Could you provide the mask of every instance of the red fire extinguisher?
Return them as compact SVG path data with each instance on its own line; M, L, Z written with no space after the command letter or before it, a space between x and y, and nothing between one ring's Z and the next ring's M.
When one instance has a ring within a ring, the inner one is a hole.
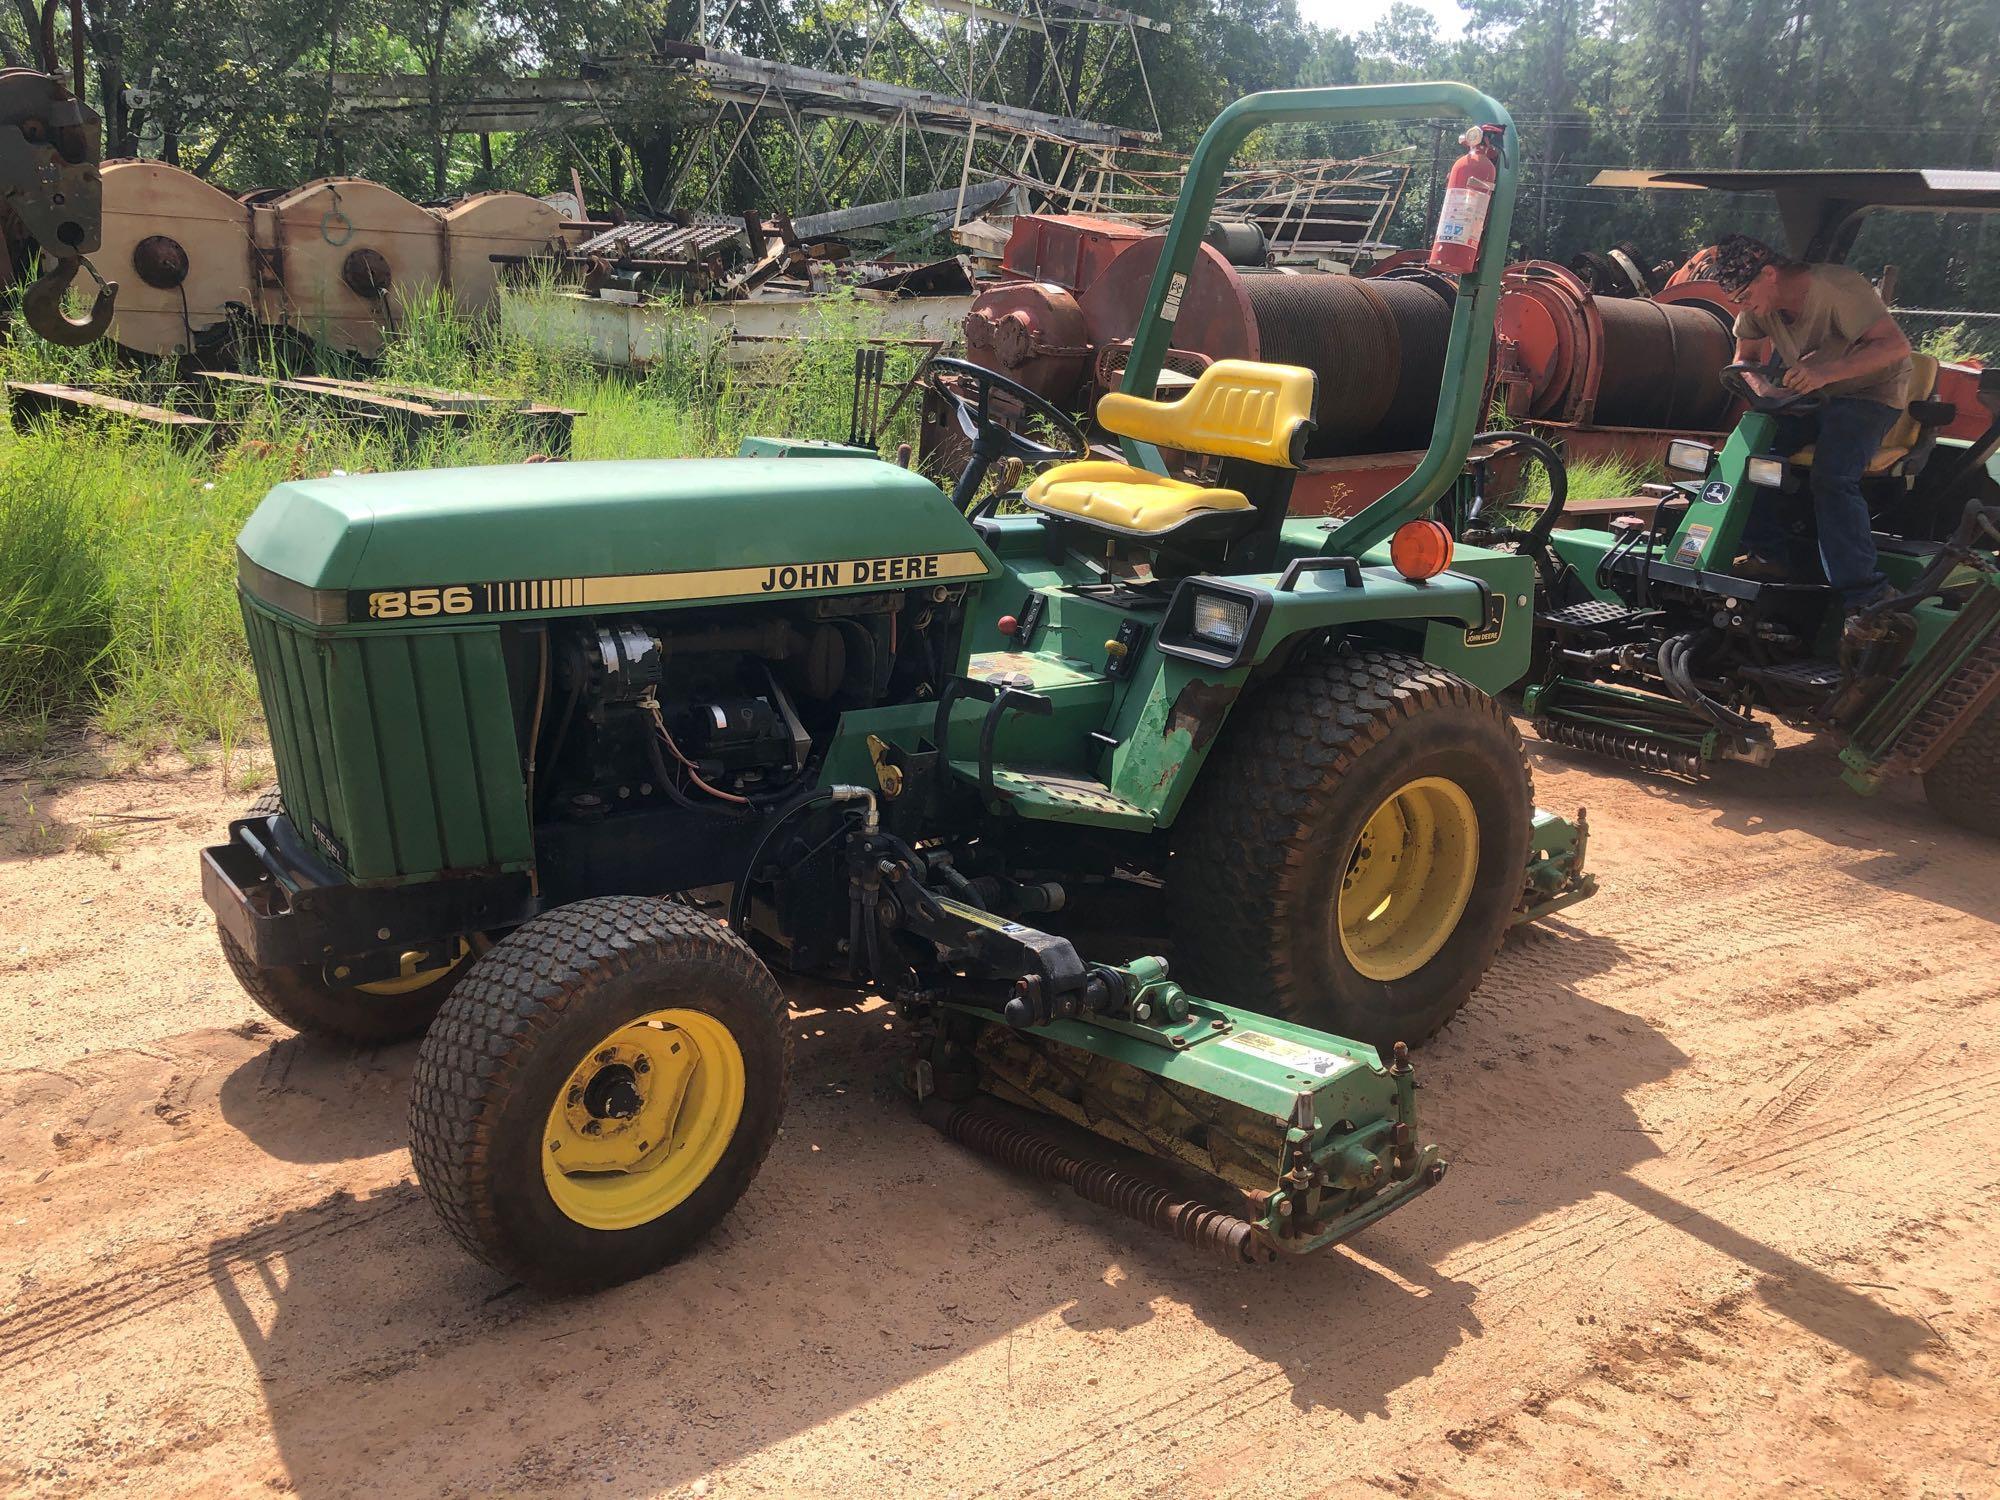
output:
M1467 152L1452 165L1443 199L1443 205L1428 263L1430 269L1462 276L1474 271L1497 173L1496 164L1504 136L1504 127L1489 125L1470 127L1459 140Z

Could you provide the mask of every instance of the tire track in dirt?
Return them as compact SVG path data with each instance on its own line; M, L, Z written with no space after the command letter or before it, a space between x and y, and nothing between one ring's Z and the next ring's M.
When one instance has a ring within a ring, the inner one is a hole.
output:
M1827 1132L1809 1126L1791 1135L1789 1142L1757 1156L1748 1164L1729 1164L1692 1174L1672 1185L1684 1193L1712 1182L1719 1187L1688 1207L1688 1213L1712 1216L1756 1197L1771 1179L1793 1175L1791 1168L1839 1161L1842 1170L1821 1174L1825 1180L1854 1173L1877 1148L1906 1141L1908 1121L1919 1118L1935 1129L1985 1115L2000 1096L2000 1067L1968 1079L1944 1082L1913 1093ZM1466 1262L1447 1261L1442 1269L1454 1277L1476 1278L1488 1289L1519 1282L1540 1263L1592 1241L1592 1255L1617 1248L1666 1224L1646 1210L1605 1206L1580 1217L1572 1215L1550 1229L1504 1246L1495 1253ZM1976 1155L1975 1144L1967 1140L1964 1157ZM1932 1167L1944 1169L1950 1162L1933 1160Z
M1177 1427L1187 1430L1202 1422L1217 1426L1236 1423L1253 1411L1288 1396L1292 1385L1282 1370L1261 1361L1250 1360L1218 1367L1221 1361L1149 1389L1141 1396L1093 1417L1071 1432L1071 1440L1055 1451L976 1492L976 1500L1025 1500L1032 1496L1065 1493L1099 1494L1129 1467L1125 1459L1141 1447L1161 1443L1163 1433Z
M12 1304L0 1318L0 1372L49 1356L137 1319L161 1312L182 1300L210 1290L220 1269L258 1268L281 1256L353 1231L389 1215L407 1211L421 1200L412 1184L365 1202L339 1189L310 1208L289 1210L283 1221L255 1227L226 1241L226 1247L208 1246L120 1270L98 1280L61 1285L31 1302Z

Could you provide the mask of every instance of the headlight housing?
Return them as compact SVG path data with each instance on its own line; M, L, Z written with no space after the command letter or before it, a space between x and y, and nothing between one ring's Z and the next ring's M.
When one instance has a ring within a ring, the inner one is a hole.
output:
M1189 634L1196 640L1232 651L1241 647L1247 634L1251 617L1251 605L1247 598L1197 591L1193 598Z
M1175 589L1155 638L1160 654L1214 668L1234 668L1253 660L1275 602L1269 590L1205 575L1183 578Z
M1746 478L1751 485L1768 488L1783 488L1787 475L1787 467L1784 460L1776 457L1751 457L1746 464Z
M1667 451L1667 466L1671 469L1691 474L1706 474L1713 457L1713 451L1708 445L1685 439L1675 439L1670 442Z

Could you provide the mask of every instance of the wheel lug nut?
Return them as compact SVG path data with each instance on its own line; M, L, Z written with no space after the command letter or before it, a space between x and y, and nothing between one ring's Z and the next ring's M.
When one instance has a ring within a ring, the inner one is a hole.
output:
M633 1063L634 1073L642 1075L650 1072L650 1063L646 1058L640 1057Z
M568 1091L566 1102L572 1106L579 1104L583 1098L583 1088L573 1086Z

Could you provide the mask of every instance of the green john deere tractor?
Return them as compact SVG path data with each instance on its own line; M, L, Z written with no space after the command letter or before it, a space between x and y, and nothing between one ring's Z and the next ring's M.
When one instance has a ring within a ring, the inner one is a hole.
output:
M1837 738L1845 780L1869 794L1896 775L1917 773L1934 808L1961 825L2000 837L2000 481L2000 370L1984 370L1975 390L1986 419L1976 437L1944 438L1943 430L1970 415L1935 397L1938 361L1916 355L1910 409L1887 436L1864 478L1882 570L1895 593L1850 620L1818 571L1779 582L1736 576L1735 565L1753 506L1773 505L1808 555L1813 542L1808 484L1812 452L1783 446L1780 418L1813 409L1821 397L1760 396L1748 374L1775 382L1783 370L1729 366L1722 380L1745 403L1745 414L1718 452L1698 442L1673 443L1669 462L1683 476L1650 516L1629 516L1610 526L1550 531L1557 517L1546 514L1522 545L1542 569L1540 671L1523 696L1543 738L1608 753L1648 769L1698 776L1717 759L1768 763L1774 748L1766 715ZM1691 172L1616 174L1610 185L1774 193L1796 257L1818 261L1845 260L1864 216L1880 208L1949 214L2000 212L2000 172Z
M1313 418L1313 375L1296 367L1220 363L1171 405L1150 394L1221 172L1250 130L1277 122L1451 115L1506 130L1506 113L1471 88L1448 84L1258 94L1222 113L1194 157L1125 386L1099 418L1127 438L1127 464L1091 458L1070 419L974 365L936 377L974 442L956 497L861 447L754 439L738 459L527 466L298 481L272 491L240 538L241 598L282 787L203 856L203 886L236 974L264 1008L302 1031L372 1041L425 1032L413 1086L413 1157L429 1198L469 1251L547 1289L601 1287L668 1262L728 1211L760 1166L784 1110L791 1042L776 970L823 977L896 1004L911 1042L906 1078L925 1115L955 1139L1238 1262L1327 1246L1436 1183L1445 1164L1418 1135L1406 1052L1464 1004L1510 925L1587 896L1583 828L1535 811L1520 740L1493 697L1527 662L1532 566L1518 556L1440 549L1434 522L1389 545L1453 483L1475 424L1514 180L1503 162L1484 251L1459 297L1431 452L1393 495L1334 530L1286 516L1287 492ZM1093 961L1051 928L1111 890L1139 890L1172 918L1172 957ZM1007 515L974 501L989 466L1007 455L1046 465ZM1169 479L1156 444L1221 457L1218 486ZM1001 396L1030 402L1047 444L1000 425Z

